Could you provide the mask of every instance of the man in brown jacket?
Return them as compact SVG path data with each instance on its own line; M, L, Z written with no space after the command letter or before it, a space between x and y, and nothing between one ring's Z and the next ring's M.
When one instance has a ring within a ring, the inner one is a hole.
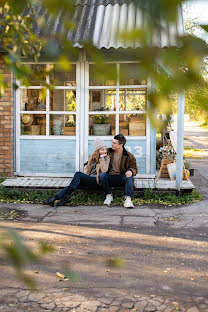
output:
M118 134L113 138L112 143L112 148L108 149L108 154L110 157L110 161L109 168L107 173L99 173L99 182L106 194L106 198L104 202L105 205L110 205L113 199L112 192L110 186L125 186L125 197L124 208L133 208L134 206L131 199L133 192L133 178L137 173L137 165L135 157L129 152L124 148L126 142L126 138L122 134Z

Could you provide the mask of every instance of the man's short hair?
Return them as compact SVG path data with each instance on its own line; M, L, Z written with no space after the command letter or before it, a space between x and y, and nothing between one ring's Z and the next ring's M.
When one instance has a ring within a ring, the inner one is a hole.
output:
M126 143L126 139L123 134L119 134L115 136L114 135L114 139L119 141L119 144L123 144L123 147Z

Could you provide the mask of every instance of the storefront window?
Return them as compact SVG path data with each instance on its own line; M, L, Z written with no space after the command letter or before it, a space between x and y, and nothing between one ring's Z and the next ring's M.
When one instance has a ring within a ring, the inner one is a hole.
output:
M117 78L115 87L109 87L114 84L107 84L107 80L103 81L94 80L93 72L95 69L95 65L90 65L89 76L90 74L89 99L89 135L102 136L114 135L120 133L126 136L146 136L146 121L147 91L146 80L142 73L141 66L137 64L118 63L116 64L107 64L106 68L116 68L116 74ZM103 114L102 111L108 111L110 114Z
M95 89L97 90L90 90L89 93L89 111L115 111L116 109L116 90L109 90L105 89L99 90Z
M116 84L116 65L114 64L104 64L103 66L97 67L96 66L92 64L89 69L89 85L92 86L115 86Z
M145 136L146 134L146 115L144 114L131 114L125 115L127 114L123 114L119 116L119 133L121 133L126 136L128 135L131 136Z
M144 89L120 89L119 92L119 110L124 111L133 111L137 110L142 111L146 110L146 90Z
M21 119L21 135L45 135L46 133L46 115L40 114L21 114L20 121Z
M45 111L46 109L46 102L45 98L43 101L41 94L41 89L30 89L22 88L20 94L20 107L21 111Z
M115 115L107 114L103 114L99 115L91 115L89 118L89 135L102 136L113 135L114 132L115 134Z
M130 63L126 64L120 64L119 77L120 77L119 84L122 85L146 85L146 78L142 70L142 67L138 64L133 63Z
M68 135L72 136L76 134L76 116L74 115L50 115L50 134L53 135Z
M27 88L20 86L20 112L21 128L20 135L57 135L76 136L76 66L72 65L70 73L61 71L55 66L54 70L47 76L48 70L54 65L36 64L27 64L31 69L38 72L38 75L42 75L48 82L54 84L54 88L53 91L45 89L38 84L38 81L31 81L31 86ZM72 112L69 115L65 112ZM57 115L53 113L57 111Z
M42 84L42 80L45 80L46 78L46 65L44 64L26 64L25 66L29 67L33 74L33 75L30 79L30 85L33 86L40 86Z
M76 86L76 66L74 65L72 65L71 70L67 72L64 72L57 68L57 66L55 66L53 71L50 74L50 79L51 83L52 83L57 86Z
M63 90L57 89L50 93L50 110L53 111L76 111L76 90Z

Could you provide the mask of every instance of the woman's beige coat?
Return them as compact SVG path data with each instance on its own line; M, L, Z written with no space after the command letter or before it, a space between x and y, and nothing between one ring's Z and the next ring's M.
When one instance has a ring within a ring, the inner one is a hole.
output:
M108 156L99 159L99 163L97 163L96 168L97 175L96 176L97 183L99 184L99 173L102 172L107 172L109 167L110 159L111 158L107 155ZM92 154L89 158L88 162L84 168L84 173L88 174L89 175L91 171L93 165L92 156Z

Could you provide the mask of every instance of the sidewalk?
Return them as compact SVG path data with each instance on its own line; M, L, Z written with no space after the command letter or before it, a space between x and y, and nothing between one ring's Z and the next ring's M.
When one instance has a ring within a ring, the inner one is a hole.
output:
M150 312L158 311L167 312L179 311L190 312L208 312L208 256L208 198L207 194L208 184L204 168L208 163L200 163L195 170L195 176L191 179L195 185L203 194L203 200L198 203L176 207L137 206L131 210L120 207L88 206L52 208L44 205L20 204L0 204L0 209L14 209L19 212L20 218L16 221L1 222L1 225L16 228L24 239L31 247L35 247L39 240L43 240L53 245L56 249L52 255L48 255L39 263L31 264L26 267L27 273L37 281L40 292L32 293L14 277L12 267L5 262L0 261L0 311L9 312L30 311L34 312L51 311L59 312L63 311L84 312L125 312L129 311ZM80 281L76 282L58 277L57 272L63 273L63 267L69 268L79 275ZM116 259L124 265L119 268L111 267L112 259Z

